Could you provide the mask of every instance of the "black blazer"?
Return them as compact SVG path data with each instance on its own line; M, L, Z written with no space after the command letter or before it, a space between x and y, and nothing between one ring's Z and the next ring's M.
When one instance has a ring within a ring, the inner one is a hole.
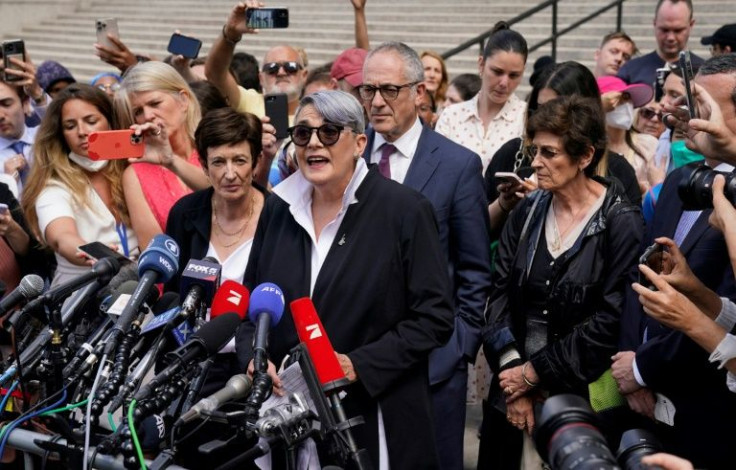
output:
M636 364L643 379L649 388L668 397L676 408L673 428L669 439L665 443L669 450L692 461L696 467L715 468L731 467L736 456L732 446L736 435L733 430L733 421L736 416L736 395L727 390L725 370L719 370L708 361L708 353L679 331L672 330L646 315L629 283L626 306L622 318L622 334L620 350L636 350ZM736 288L725 241L721 233L707 224L711 210L704 210L683 241L680 248L694 274L709 288L730 299L736 299ZM662 236L673 238L683 209L676 188L686 168L677 168L667 176L660 193L653 218L642 246L651 245L655 238ZM645 331L649 341L642 344ZM632 272L631 281L639 275Z
M377 404L381 407L387 438L391 468L438 468L431 414L427 364L430 351L444 344L451 335L453 317L445 258L440 247L434 213L429 202L419 194L384 178L373 168L356 191L357 202L350 205L317 278L312 298L327 334L336 351L350 356L359 380L348 387L344 403L348 417L362 415L366 423L355 428L357 444L368 449L376 468L378 463L377 432ZM285 201L275 195L267 201L260 218L244 282L250 288L267 281L280 286L286 299L286 310L278 325L272 328L269 340L269 356L276 365L299 341L289 309L290 301L310 295L312 241L310 236L293 218ZM240 365L244 369L252 358L253 325L246 321L240 328L236 345Z
M180 277L190 259L200 259L204 258L209 248L211 228L212 212L211 202L214 189L210 187L205 189L194 192L183 197L174 204L167 219L166 234L170 236L176 241L180 248L179 269L177 273L165 286L165 291L179 292ZM267 198L268 194L266 190L257 184L252 185Z

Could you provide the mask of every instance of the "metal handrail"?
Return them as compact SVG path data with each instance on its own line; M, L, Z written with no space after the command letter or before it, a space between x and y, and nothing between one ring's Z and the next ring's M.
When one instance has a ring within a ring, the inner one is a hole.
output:
M581 25L602 14L614 7L617 7L616 32L621 30L623 0L614 0L578 21L563 29L558 32L558 6L559 0L547 0L543 2L507 21L510 26L525 20L535 14L548 7L552 6L552 34L548 37L528 48L530 53L552 42L551 53L552 60L556 62L557 46L557 39L562 36L577 28ZM483 48L486 40L493 32L493 28L441 54L444 60L446 60L455 55L477 44L479 47L479 54L483 55Z

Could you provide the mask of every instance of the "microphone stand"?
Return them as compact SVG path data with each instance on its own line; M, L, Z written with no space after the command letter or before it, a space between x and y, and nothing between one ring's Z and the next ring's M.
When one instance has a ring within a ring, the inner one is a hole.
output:
M373 466L367 451L358 447L351 433L351 428L364 422L362 417L347 419L336 392L327 399L311 359L304 345L300 343L290 351L291 362L298 362L309 391L315 410L310 410L297 394L291 397L290 408L278 410L278 407L268 410L260 420L253 427L248 421L246 429L255 431L263 440L244 453L220 466L215 470L229 470L268 453L274 448L283 444L287 453L287 468L292 463L296 446L309 437L320 437L327 446L329 454L340 462L343 467L353 470L372 470ZM242 425L243 418L249 419L247 401L245 412L225 414L217 412L203 412L203 414L218 418L224 417L230 425ZM219 440L200 446L200 452L208 453L222 446ZM313 424L320 423L319 429ZM254 391L256 374L254 373Z

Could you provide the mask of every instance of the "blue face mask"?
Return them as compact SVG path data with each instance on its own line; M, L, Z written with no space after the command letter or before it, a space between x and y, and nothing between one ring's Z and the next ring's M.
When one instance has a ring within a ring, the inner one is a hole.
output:
M671 149L670 147L674 168L678 168L687 164L694 162L699 162L704 160L703 156L689 149L685 145L685 140L671 142Z

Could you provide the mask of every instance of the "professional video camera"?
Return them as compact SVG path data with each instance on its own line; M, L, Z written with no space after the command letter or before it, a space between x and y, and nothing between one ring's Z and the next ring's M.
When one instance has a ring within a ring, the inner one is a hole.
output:
M714 179L716 175L720 174L724 176L725 180L724 195L730 201L732 205L736 206L736 179L734 173L716 171L705 165L701 165L690 168L682 174L683 176L678 185L678 193L683 204L684 210L699 210L708 209L713 207L712 198L713 198L712 189Z
M642 457L661 451L661 445L651 433L639 429L629 430L623 434L616 458L610 450L604 437L595 425L597 418L587 402L580 396L564 394L550 397L543 407L535 440L537 450L544 461L548 463L553 470L637 470L647 468L641 464Z

